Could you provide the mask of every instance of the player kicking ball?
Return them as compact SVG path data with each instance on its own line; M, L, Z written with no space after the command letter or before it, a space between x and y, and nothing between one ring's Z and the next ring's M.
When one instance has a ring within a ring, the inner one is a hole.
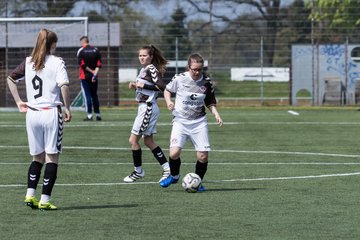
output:
M160 182L160 186L165 188L173 184L177 183L180 177L180 169L181 161L180 159L181 151L188 137L190 139L195 148L197 161L196 163L195 172L203 181L208 165L208 153L211 149L208 134L208 124L206 116L205 105L214 116L218 124L222 126L223 122L216 108L216 100L213 86L210 80L203 71L204 61L200 54L194 53L189 56L188 61L188 71L175 75L169 84L168 83L164 92L164 97L168 108L174 117L170 140L169 164L171 174L165 179ZM198 189L198 192L205 191L205 187L201 184ZM171 100L171 93L176 94L175 103Z
M63 121L67 122L71 121L69 89L69 81L64 61L60 58L52 55L56 47L57 39L57 35L53 32L46 29L41 29L38 35L35 47L32 52L31 56L26 58L15 70L11 72L7 79L9 88L20 112L26 112L26 125L30 154L34 157L28 171L27 191L24 203L33 209L48 210L57 210L57 207L50 202L51 193L56 181L59 156L62 149L63 127ZM20 98L17 86L17 82L25 78L26 86L26 95L28 102L23 102ZM45 168L41 198L40 201L35 197L35 191L39 182L42 168L45 163ZM60 92L63 98L65 118L63 118L61 106L63 105L60 99Z

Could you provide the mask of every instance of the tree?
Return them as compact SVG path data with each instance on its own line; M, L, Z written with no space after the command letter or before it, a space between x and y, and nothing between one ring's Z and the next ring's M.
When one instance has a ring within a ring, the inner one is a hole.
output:
M17 17L38 17L65 16L72 10L74 6L77 1L75 0L58 1L50 0L16 0L8 2L11 6L11 15Z
M312 18L315 22L317 41L320 42L344 42L346 36L354 36L354 32L358 35L357 30L360 23L359 10L360 12L360 6L358 1L350 0L308 0L307 3L308 8L313 10L309 16L310 20ZM357 40L359 40L359 37L357 35Z
M280 28L277 35L275 55L274 56L274 66L289 66L291 62L291 48L292 44L307 43L311 43L311 21L308 17L310 13L310 9L307 8L303 0L296 0L285 8L281 9L281 15Z
M259 22L260 31L260 35L264 37L264 64L268 66L272 66L273 64L274 52L276 40L276 35L278 31L279 19L280 8L281 0L271 0L273 1L265 0L225 0L227 1L216 2L218 5L221 4L225 7L233 7L234 10L240 5L249 6L257 10L258 14L252 15L252 20ZM192 0L186 0L200 13L205 13L211 15L214 19L222 21L227 24L227 30L224 32L228 33L232 26L236 28L240 26L244 27L254 25L254 22L239 22L240 18L240 15L224 13L223 14L219 13L215 14L211 12L206 3L209 3L209 0L196 1ZM228 16L234 16L233 18L229 18ZM251 18L250 14L247 19ZM210 0L210 4L214 1Z
M179 59L185 59L191 50L191 45L189 39L189 32L185 25L185 20L187 16L185 12L184 12L182 8L177 8L171 16L172 21L166 24L160 25L163 30L163 46L162 48L167 58L171 59L175 59L176 45L176 37L178 40L178 49L181 50L178 55Z
M350 31L356 27L360 25L360 20L359 13L360 7L358 1L350 0L316 0L318 1L313 1L314 5L314 9L313 16L316 21L326 20L331 28L346 27ZM311 2L308 0L308 6L311 7Z

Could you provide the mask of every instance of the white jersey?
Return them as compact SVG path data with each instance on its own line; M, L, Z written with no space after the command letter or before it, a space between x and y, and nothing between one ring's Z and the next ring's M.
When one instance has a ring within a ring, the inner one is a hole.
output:
M60 89L62 85L69 84L69 81L64 62L61 58L51 55L47 55L45 59L45 67L41 70L37 72L33 69L33 62L31 62L31 57L26 58L25 77L27 96L28 105L35 108L54 107L62 104L60 100Z
M144 102L155 103L158 96L159 91L163 91L165 85L162 80L160 76L159 72L153 64L151 64L141 69L136 79L136 83L142 83L146 85L146 87L142 88L137 88L136 91L136 101L140 102Z
M60 106L62 103L60 97L61 90L61 86L69 84L69 81L64 61L60 58L52 55L47 55L45 59L44 68L39 71L35 71L33 67L34 63L31 61L31 57L27 57L25 61L21 64L10 74L9 78L13 81L19 81L25 78L27 99L27 106L37 109Z
M167 84L166 89L172 93L176 93L175 104L175 108L172 113L176 117L183 119L192 120L199 119L205 116L205 106L216 105L216 101L213 87L211 82L209 78L204 75L198 80L193 80L189 72L183 72L185 73L178 74L174 76L170 83Z

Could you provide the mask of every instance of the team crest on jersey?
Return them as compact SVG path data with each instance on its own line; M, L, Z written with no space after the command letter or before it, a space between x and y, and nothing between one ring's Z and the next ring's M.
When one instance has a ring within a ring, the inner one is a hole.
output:
M204 86L202 86L198 89L201 90L199 91L203 93L207 91L205 90L208 89Z
M146 73L147 72L143 71L140 76L140 78L145 79L146 77Z

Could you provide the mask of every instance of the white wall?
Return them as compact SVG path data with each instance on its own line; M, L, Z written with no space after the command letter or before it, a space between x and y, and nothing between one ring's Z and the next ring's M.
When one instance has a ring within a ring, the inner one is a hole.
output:
M261 71L261 68L231 68L231 80L234 81L243 81L250 80L261 81L261 76L263 79L263 81L286 82L289 81L290 76L289 69L290 68L263 68Z

